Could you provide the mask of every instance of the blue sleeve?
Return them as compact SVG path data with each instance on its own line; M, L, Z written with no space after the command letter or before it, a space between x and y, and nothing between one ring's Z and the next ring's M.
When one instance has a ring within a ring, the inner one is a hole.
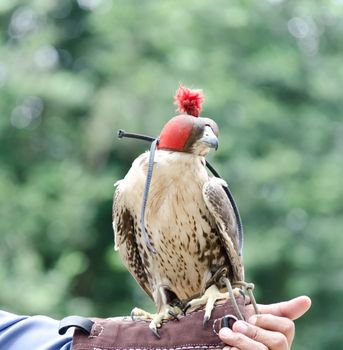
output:
M43 316L20 316L3 311L0 310L0 350L71 350L72 338L72 332L67 332L67 334L62 336L58 334L59 321Z

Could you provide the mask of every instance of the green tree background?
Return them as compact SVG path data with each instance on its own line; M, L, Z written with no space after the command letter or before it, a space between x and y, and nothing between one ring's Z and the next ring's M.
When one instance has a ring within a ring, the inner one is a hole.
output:
M343 145L342 98L343 0L333 0L189 1L117 0L1 0L0 6L0 307L17 313L44 314L59 318L69 314L92 315L103 317L129 313L133 306L152 307L114 253L111 214L113 183L124 176L134 158L148 147L144 142L130 140L118 141L114 133L119 128L157 136L165 122L176 113L172 98L181 80L187 86L203 88L206 98L203 114L216 120L221 129L220 150L210 157L211 162L229 183L239 205L245 228L245 263L248 280L255 282L258 301L268 303L302 294L309 294L314 302L311 311L297 323L297 334L294 349L338 349L342 347L343 301L342 229L343 225Z

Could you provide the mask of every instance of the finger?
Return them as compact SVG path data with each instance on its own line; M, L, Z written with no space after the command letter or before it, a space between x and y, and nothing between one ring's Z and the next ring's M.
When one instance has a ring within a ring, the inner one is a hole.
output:
M230 346L231 348L229 349L249 350L269 350L266 345L263 344L247 336L242 333L233 331L228 328L222 328L219 332L219 336L223 342ZM281 348L279 349L269 349L272 350L287 350L287 348Z
M247 323L243 321L237 321L233 326L233 331L238 332L243 334L247 337L254 341L262 344L270 350L285 350L289 349L289 346L287 338L283 333L266 330L256 326Z
M311 299L306 296L299 296L299 297L286 301L278 303L266 305L258 305L261 314L272 314L276 316L285 317L290 319L295 320L300 317L307 312L311 305ZM253 314L253 310L252 305L249 305L249 314Z
M248 322L258 327L275 332L283 333L286 337L289 345L290 346L294 338L295 332L295 326L293 321L288 318L275 316L270 314L262 314L260 315L255 315L249 318Z

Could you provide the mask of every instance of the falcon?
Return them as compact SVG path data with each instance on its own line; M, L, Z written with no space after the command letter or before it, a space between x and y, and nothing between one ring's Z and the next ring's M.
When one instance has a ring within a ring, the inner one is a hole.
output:
M184 308L205 306L205 324L209 319L215 302L220 299L226 299L230 296L224 287L244 280L244 273L237 222L232 205L225 191L226 182L220 178L209 175L207 171L205 157L211 149L218 149L218 126L212 119L199 117L204 96L200 90L191 90L180 85L175 98L180 114L168 121L162 130L154 148L136 158L124 179L117 182L113 205L113 226L115 234L115 247L129 271L146 293L156 303L157 313L153 316L142 310L135 308L132 313L137 316L144 316L151 319L150 328L158 336L157 328L161 326L163 321L177 316Z

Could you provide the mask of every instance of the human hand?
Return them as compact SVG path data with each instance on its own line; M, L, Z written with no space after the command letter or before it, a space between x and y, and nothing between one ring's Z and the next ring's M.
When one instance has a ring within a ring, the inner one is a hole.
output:
M311 305L311 299L306 296L301 296L291 300L283 302L267 305L259 305L259 310L262 314L254 315L252 305L249 305L248 316L249 314L248 322L238 321L233 324L232 331L228 328L222 328L219 333L221 340L230 346L223 349L240 350L290 350L295 333L295 326L293 321L300 317L307 312Z

